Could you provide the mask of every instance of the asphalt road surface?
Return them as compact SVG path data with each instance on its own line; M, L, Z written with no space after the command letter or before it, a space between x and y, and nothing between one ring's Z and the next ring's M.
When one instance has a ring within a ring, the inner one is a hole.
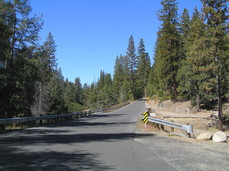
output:
M139 116L145 109L144 101L137 101L117 111L105 114L99 114L84 118L72 121L67 121L59 123L30 128L19 131L4 134L0 135L0 170L14 171L21 170L25 171L29 170L38 171L42 170L55 171L91 170L96 171L106 170L125 171L162 171L185 170L213 170L217 169L224 170L228 170L227 163L229 161L228 154L228 145L222 146L224 154L223 155L216 149L212 149L209 154L209 148L205 148L200 145L169 138L157 136L157 135L137 131L136 124ZM197 153L192 151L198 147ZM208 160L209 155L214 156ZM206 164L210 161L212 163Z

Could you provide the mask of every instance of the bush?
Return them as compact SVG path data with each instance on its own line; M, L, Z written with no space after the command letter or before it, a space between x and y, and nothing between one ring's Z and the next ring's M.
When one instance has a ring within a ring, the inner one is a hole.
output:
M224 124L229 126L229 110L225 111L225 112L223 116L223 120Z
M85 110L85 107L78 103L74 102L67 104L68 112L71 113L77 112Z

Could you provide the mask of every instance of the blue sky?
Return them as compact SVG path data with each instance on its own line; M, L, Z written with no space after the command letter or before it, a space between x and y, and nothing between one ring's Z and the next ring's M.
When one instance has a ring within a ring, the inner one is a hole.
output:
M62 70L62 74L71 81L74 81L76 77L80 77L82 84L86 83L91 84L93 81L98 79L101 70L113 74L116 56L121 54L125 55L130 35L133 35L136 47L138 46L140 38L143 38L145 44L146 50L150 55L151 59L153 58L154 44L155 44L157 31L161 24L158 19L157 13L162 7L160 3L162 0L30 0L30 4L33 10L32 13L38 16L43 15L44 25L40 35L41 39L40 44L46 39L49 31L53 34L57 47L56 57L57 57L59 66ZM200 8L201 4L200 0L177 0L180 15L185 7L191 12L192 12L195 6Z

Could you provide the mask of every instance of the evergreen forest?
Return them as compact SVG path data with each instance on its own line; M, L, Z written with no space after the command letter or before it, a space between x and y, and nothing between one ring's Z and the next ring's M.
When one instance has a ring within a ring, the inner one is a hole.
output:
M95 109L108 107L131 100L135 100L144 97L156 98L162 101L170 99L175 102L179 100L191 100L197 111L200 111L203 107L210 108L217 106L219 121L219 128L222 128L223 122L223 117L222 108L224 103L229 101L229 56L228 13L227 0L201 0L202 4L201 10L195 8L192 14L185 8L181 14L178 13L178 4L176 0L161 0L161 8L158 12L158 19L162 22L156 35L151 35L157 37L156 45L150 45L155 47L152 59L145 49L144 40L140 39L137 45L132 35L127 41L126 54L117 55L114 67L114 73L111 74L101 70L99 78L90 85L86 84L82 85L80 78L78 76L73 83L64 78L58 65L56 55L57 48L52 33L48 34L46 39L42 44L38 44L39 36L43 23L42 17L36 16L31 16L32 9L28 0L0 0L0 114L0 118L5 118L29 116L37 116L49 114L55 114L76 112L86 109Z

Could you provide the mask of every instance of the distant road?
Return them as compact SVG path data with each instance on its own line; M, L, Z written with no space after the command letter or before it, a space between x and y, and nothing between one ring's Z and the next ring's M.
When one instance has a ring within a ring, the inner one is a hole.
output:
M121 171L161 171L190 170L206 169L207 167L202 165L195 168L195 158L195 153L191 152L188 146L195 146L194 144L177 140L162 137L151 134L141 133L136 131L136 124L139 114L145 110L144 101L137 101L117 111L105 114L94 115L87 118L82 118L78 120L70 121L54 124L46 125L0 135L0 170L14 171L21 170L25 171L29 170L38 171L42 170L53 171L93 170L94 171L110 170ZM228 155L226 159L218 156L221 162L228 161ZM208 159L203 159L198 161L203 163Z

